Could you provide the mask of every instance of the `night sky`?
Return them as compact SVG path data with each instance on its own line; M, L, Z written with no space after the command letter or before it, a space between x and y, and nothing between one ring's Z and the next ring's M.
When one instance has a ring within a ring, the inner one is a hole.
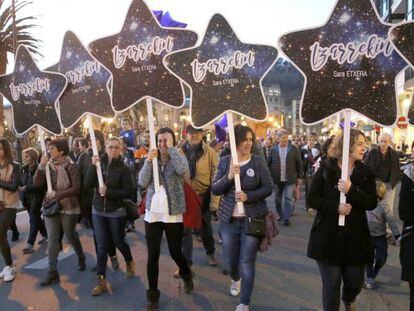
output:
M414 70L414 22L408 22L401 25L392 28L390 32L390 36L394 45L401 55L411 66ZM414 103L412 102L408 112L408 121L414 126Z
M206 125L222 114L230 110L259 121L263 121L267 116L267 108L261 85L261 80L277 58L277 49L269 46L244 44L238 39L233 30L223 16L216 14L211 19L201 46L170 54L165 59L166 66L189 85L192 91L191 114L193 124L198 128ZM227 60L235 55L236 50L246 54L252 52L254 56L254 63L249 62L240 68L231 65L227 73L220 72L217 74L209 70L201 81L193 75L193 68L192 64L196 59L200 64L214 59L218 60L222 58Z
M108 84L112 74L90 54L73 32L68 31L65 35L63 43L61 57L58 63L45 70L63 73L65 76L68 72L68 85L63 94L59 100L60 113L62 124L65 128L69 128L76 124L82 116L88 112L101 117L107 117L109 118L114 116L114 112L111 106L111 101L110 90Z
M23 134L30 130L34 126L39 125L49 132L56 134L60 134L62 130L56 109L56 104L59 97L63 92L66 86L66 79L63 75L39 70L30 54L29 50L23 46L18 47L14 72L7 75L0 76L0 92L9 100L12 105L13 109L14 126L15 130L18 134ZM21 94L17 100L13 100L10 88L11 82L16 86L21 84L34 83L36 79L49 80L50 88L36 91L31 95L27 95Z
M179 79L167 71L162 62L163 58L167 53L166 48L159 54L151 53L143 60L139 59L136 61L128 57L121 68L116 68L114 61L112 50L116 47L120 49L125 49L129 46L147 45L154 41L155 36L163 39L172 38L173 45L171 51L177 50L189 47L194 46L197 40L197 34L191 31L180 29L170 29L161 27L156 19L143 0L134 0L130 7L123 27L120 33L94 41L89 46L91 53L113 73L113 106L116 111L123 111L128 109L140 100L146 97L150 97L158 101L173 107L180 107L185 103L184 91Z
M319 28L290 33L280 38L280 46L283 51L298 67L307 76L307 83L301 108L301 117L303 122L307 124L316 123L346 108L352 109L364 115L374 121L385 126L389 126L395 123L397 115L397 102L395 86L395 79L398 73L406 67L406 63L395 50L387 57L383 52L372 58L361 55L351 63L346 62L341 65L335 60L330 59L322 69L314 71L311 65L311 52L310 48L315 42L319 42L320 46L328 48L332 45L338 43L348 44L353 43L357 46L366 41L372 35L376 35L383 40L387 40L390 27L380 21L371 2L367 0L339 0L327 24ZM361 71L367 75L358 77L353 76L347 77L349 71ZM335 72L344 73L346 77L334 77Z

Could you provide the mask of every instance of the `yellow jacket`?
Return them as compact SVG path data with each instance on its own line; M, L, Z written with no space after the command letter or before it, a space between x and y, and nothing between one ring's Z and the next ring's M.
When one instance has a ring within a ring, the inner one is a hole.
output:
M198 194L203 194L207 190L211 188L211 184L217 169L218 164L219 160L217 153L207 144L204 142L202 143L203 153L201 158L197 161L196 166L196 171L195 176L192 180L188 177L186 178L186 182L191 185L192 189ZM211 194L210 203L210 211L216 211L218 208L220 196L216 196L212 194L210 189ZM185 156L184 150L180 148L180 153Z

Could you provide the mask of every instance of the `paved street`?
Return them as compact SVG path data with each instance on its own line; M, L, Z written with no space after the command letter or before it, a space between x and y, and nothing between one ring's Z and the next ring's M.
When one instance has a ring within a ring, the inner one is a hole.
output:
M137 233L127 234L137 266L137 277L126 280L125 275L125 263L121 260L121 271L115 272L108 268L107 276L112 291L100 297L92 297L89 293L95 283L95 274L89 271L95 262L94 249L90 231L80 227L79 231L87 258L87 271L77 272L77 258L69 248L63 255L64 259L59 262L59 269L61 276L61 284L44 289L39 287L39 283L45 276L47 272L46 246L36 247L37 251L31 255L23 255L22 250L25 245L28 231L28 218L25 212L18 214L18 226L22 234L18 243L12 243L12 252L16 260L19 272L15 281L9 284L0 283L0 310L8 311L29 310L141 310L145 304L145 289L147 284L145 271L146 251L142 220L137 221ZM269 251L258 255L256 281L252 301L251 310L260 311L278 310L282 311L293 310L309 311L314 310L322 310L321 299L321 283L318 269L314 261L306 257L307 241L312 219L303 212L303 201L299 201L296 207L291 227L280 227L280 234ZM180 291L181 281L171 278L176 268L168 254L167 246L164 239L160 264L161 310L234 310L234 306L238 304L238 298L229 297L229 277L222 274L221 269L208 267L201 244L195 240L195 292L189 296ZM358 310L408 310L409 297L407 284L400 281L400 267L398 257L398 248L390 245L388 262L381 272L377 281L378 289L374 291L363 291L358 300ZM217 258L221 261L221 248L217 243ZM217 233L217 223L214 229ZM268 200L272 205L272 198Z

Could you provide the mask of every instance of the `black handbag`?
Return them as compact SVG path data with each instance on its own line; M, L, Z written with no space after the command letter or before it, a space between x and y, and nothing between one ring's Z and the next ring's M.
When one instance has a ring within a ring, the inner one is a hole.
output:
M127 220L130 221L134 221L140 217L137 204L132 201L133 200L127 199L123 199L122 204L123 207L125 208Z
M61 214L61 208L60 204L56 201L53 201L47 204L43 203L41 210L42 215L45 217L52 217Z
M246 220L246 234L252 236L259 238L264 238L266 233L266 221L264 217L262 218L253 218L247 217Z

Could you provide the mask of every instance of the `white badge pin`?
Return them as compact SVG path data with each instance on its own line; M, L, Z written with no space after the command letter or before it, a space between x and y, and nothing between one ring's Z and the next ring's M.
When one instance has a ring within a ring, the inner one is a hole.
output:
M251 168L249 168L246 173L248 173L246 174L250 177L254 177L255 175L255 173L253 169Z

